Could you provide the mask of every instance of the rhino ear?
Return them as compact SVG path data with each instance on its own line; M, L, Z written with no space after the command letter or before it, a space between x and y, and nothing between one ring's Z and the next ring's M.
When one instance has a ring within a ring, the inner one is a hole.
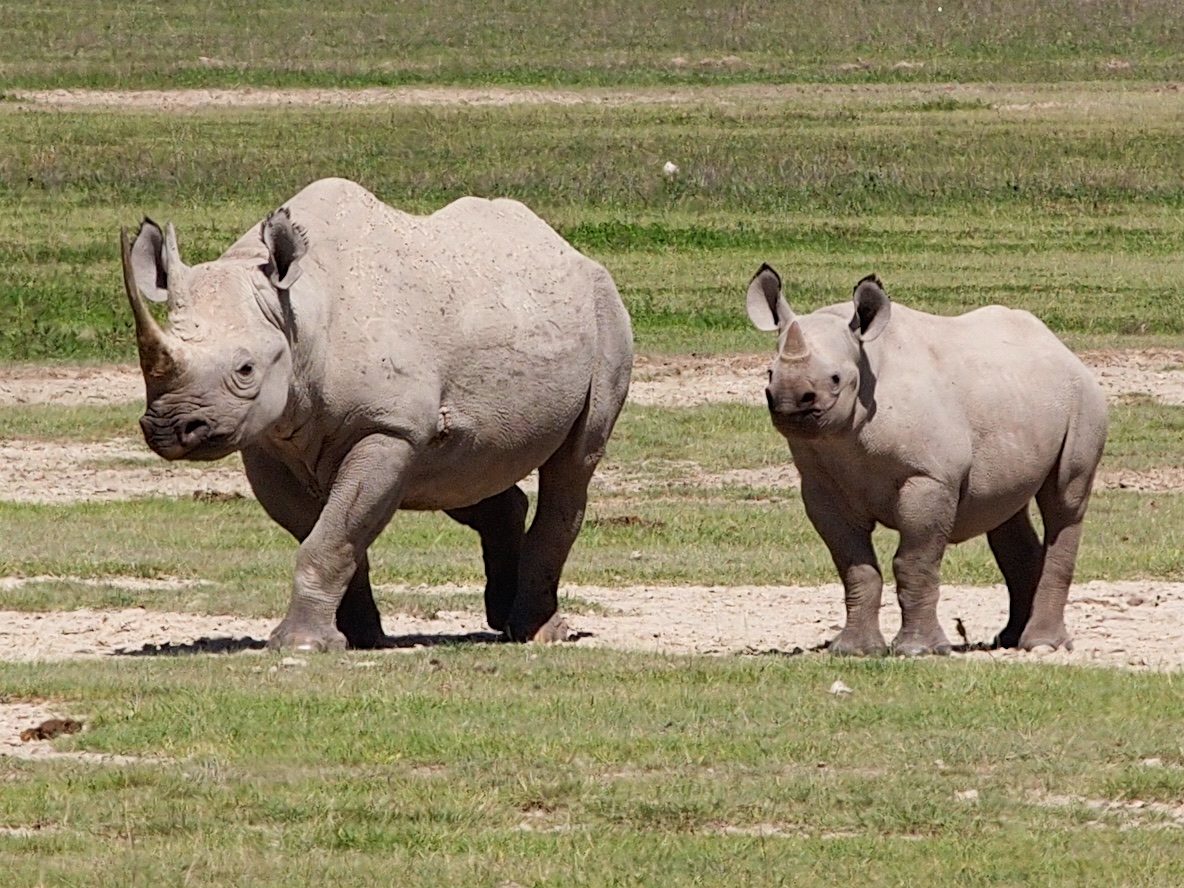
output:
M268 277L272 284L281 290L288 290L302 274L300 261L307 251L307 239L303 228L292 221L289 209L284 207L269 215L262 225L262 238L269 251Z
M131 250L131 266L136 287L146 299L156 302L165 302L168 298L168 279L164 256L164 235L160 227L150 219L145 216Z
M748 316L756 328L766 332L776 330L783 324L787 323L794 318L794 314L784 297L781 288L781 279L775 270L767 264L763 264L751 281L748 288L746 301Z
M855 312L851 325L853 330L857 330L861 342L870 342L882 333L891 318L891 301L883 289L880 280L874 274L866 277L859 282L854 289L853 297Z

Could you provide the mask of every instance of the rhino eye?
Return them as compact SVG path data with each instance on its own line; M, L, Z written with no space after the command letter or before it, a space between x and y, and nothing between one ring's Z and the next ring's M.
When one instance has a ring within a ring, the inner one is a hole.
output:
M254 373L254 364L250 360L240 365L235 371L237 375L244 378L249 377Z
M832 384L837 386L840 382L840 378L841 379L839 374L832 374L831 379Z

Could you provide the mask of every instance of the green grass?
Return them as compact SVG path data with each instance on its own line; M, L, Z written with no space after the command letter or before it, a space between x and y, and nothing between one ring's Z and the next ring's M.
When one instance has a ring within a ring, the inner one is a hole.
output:
M1167 885L1184 880L1176 830L1159 829L1163 815L1098 813L1079 803L1058 807L1039 804L1045 796L1171 801L1182 792L1179 676L935 661L835 661L824 658L671 658L608 652L471 645L391 656L314 656L304 668L269 671L270 655L136 659L118 663L0 666L0 683L13 698L50 697L61 711L84 718L91 729L56 745L158 760L115 767L80 763L0 761L0 826L42 826L31 838L0 836L0 859L14 884L77 885L290 885L331 878L362 885L434 885L850 885ZM855 693L838 699L825 691L840 676ZM977 789L978 802L959 801L956 793ZM1139 763L1158 757L1165 767L1152 770Z
M1184 268L1180 213L1184 203L1184 115L1146 88L1128 92L1089 86L1027 90L1017 97L1056 105L1048 112L1002 111L973 104L935 112L903 87L851 94L811 88L779 97L679 106L242 110L185 114L28 112L0 106L0 360L132 359L133 338L117 265L116 231L145 215L177 222L183 254L190 262L212 259L258 219L312 179L331 174L355 178L398 207L427 212L464 193L524 199L573 242L612 270L634 319L638 347L644 351L760 350L768 345L749 325L741 304L747 280L763 260L779 267L793 305L802 310L847 298L853 282L874 269L898 301L926 310L955 314L992 301L1031 309L1059 333L1084 343L1099 337L1177 338L1184 331L1174 297ZM679 177L669 181L659 170L670 157L681 165Z
M57 3L48 16L43 5L23 0L0 7L0 32L9 36L0 50L0 75L7 86L119 86L360 85L413 83L620 84L779 81L1081 80L1097 78L1180 78L1182 70L1178 50L1184 35L1184 13L1170 0L1141 0L1118 7L1072 0L1003 0L990 4L886 2L677 3L666 0L612 0L608 2L517 0L490 5L419 0L384 6L348 0L242 3L181 0L165 9L153 5ZM1131 65L1124 69L1107 66L1116 56ZM923 63L923 67L901 69L901 62Z

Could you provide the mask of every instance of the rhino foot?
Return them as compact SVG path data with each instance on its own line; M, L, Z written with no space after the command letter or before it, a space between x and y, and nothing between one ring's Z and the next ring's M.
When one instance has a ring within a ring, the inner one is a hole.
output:
M1059 625L1044 627L1029 625L1018 640L1018 648L1027 651L1031 651L1038 647L1047 646L1055 650L1062 647L1068 651L1073 651L1073 641L1062 621Z
M827 646L827 650L832 654L838 656L883 656L889 652L888 646L878 628L869 631L857 632L848 627L842 630Z
M907 634L902 630L894 639L892 645L892 651L894 655L911 657L929 655L937 655L944 656L951 653L952 647L948 639L939 626L926 633L911 632Z
M569 640L571 633L570 628L563 617L556 613L545 622L533 627L528 623L524 625L511 620L506 629L506 633L510 640L520 642L532 641L538 643L548 643L563 642Z
M272 633L268 641L267 647L272 650L288 650L311 653L344 651L347 647L347 640L345 635L335 629L325 631L305 630L293 627L287 627L282 622Z

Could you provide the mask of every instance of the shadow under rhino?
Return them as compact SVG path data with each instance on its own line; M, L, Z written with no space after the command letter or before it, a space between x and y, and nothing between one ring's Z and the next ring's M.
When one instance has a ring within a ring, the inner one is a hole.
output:
M259 651L267 648L267 640L244 636L239 638L227 637L202 637L191 642L176 644L167 641L159 644L149 643L139 648L119 648L114 651L113 656L128 657L159 657L207 654L229 654L247 651ZM472 644L477 645L506 644L510 641L503 633L488 631L476 631L464 633L417 633L386 637L377 649L404 650L418 648L429 648ZM569 632L566 641L573 642L593 636L592 632Z

